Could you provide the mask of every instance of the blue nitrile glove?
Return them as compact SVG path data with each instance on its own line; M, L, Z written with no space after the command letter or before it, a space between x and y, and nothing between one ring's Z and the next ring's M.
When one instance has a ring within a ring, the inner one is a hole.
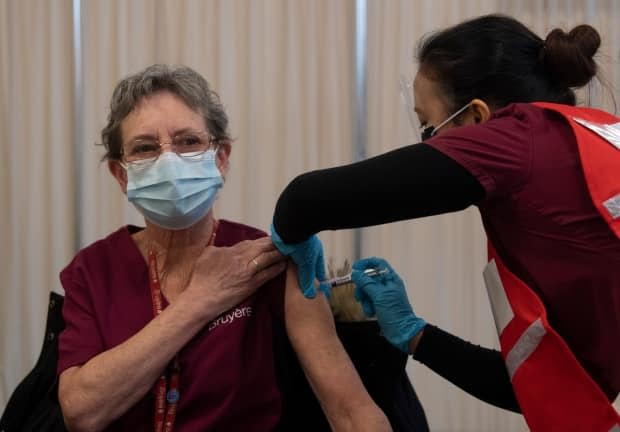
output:
M316 295L314 284L315 279L318 279L320 283L320 289L329 297L330 293L326 275L322 243L316 235L314 235L302 242L294 244L287 244L280 238L272 223L271 228L272 242L283 255L288 256L295 262L298 268L298 276L300 287L305 297L313 299Z
M416 316L408 300L404 284L398 274L394 271L386 260L379 258L366 258L353 263L352 280L356 284L355 293L355 298L361 302L364 312L368 316L376 315L383 334L390 343L404 352L409 353L409 341L422 330L426 323L423 319ZM371 276L365 275L363 271L370 268L380 269L388 269L387 273Z

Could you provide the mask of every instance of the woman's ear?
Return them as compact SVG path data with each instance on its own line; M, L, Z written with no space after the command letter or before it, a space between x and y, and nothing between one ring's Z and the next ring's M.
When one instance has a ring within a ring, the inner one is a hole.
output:
M491 115L491 110L489 106L485 102L480 99L473 99L470 103L470 112L473 118L474 123L479 124L488 121Z
M127 173L125 169L118 160L114 160L110 159L107 163L108 163L108 168L110 172L119 184L124 194L126 194L127 190Z
M222 140L218 142L218 147L216 155L216 160L217 166L224 180L229 168L229 158L231 151L231 140Z

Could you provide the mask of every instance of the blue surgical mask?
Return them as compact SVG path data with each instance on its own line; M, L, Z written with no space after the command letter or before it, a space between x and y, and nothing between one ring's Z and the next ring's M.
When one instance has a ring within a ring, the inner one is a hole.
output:
M127 164L127 197L142 214L148 220L161 227L172 230L178 230L187 228L195 224L207 214L214 204L217 194L224 182L215 161L216 157L216 150L210 150L195 157L181 157L173 152L163 152L156 161L146 166L133 164Z

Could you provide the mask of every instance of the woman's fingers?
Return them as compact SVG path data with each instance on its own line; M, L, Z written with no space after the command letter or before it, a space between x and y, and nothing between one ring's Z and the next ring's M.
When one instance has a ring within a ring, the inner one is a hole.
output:
M277 250L271 241L270 237L263 237L253 240L244 240L231 247L237 247L243 251L247 251L247 253L253 253L256 255L266 252Z
M253 269L258 272L273 265L281 262L285 262L286 258L275 249L270 251L265 251L261 253L256 256L250 261L255 268Z
M231 252L235 255L237 260L241 262L242 266L250 271L250 275L256 273L279 262L287 260L274 246L269 237L263 237L255 240L246 240L230 247Z
M280 274L286 269L287 265L286 261L280 261L261 270L254 275L253 281L256 285L256 287L260 287Z
M202 270L206 276L210 276L220 280L224 279L233 285L248 283L256 274L260 273L260 281L264 282L280 273L285 267L286 258L273 245L269 237L264 237L253 240L246 240L229 247L220 247L210 246L206 248L198 259L197 264ZM254 287L255 281L250 284Z

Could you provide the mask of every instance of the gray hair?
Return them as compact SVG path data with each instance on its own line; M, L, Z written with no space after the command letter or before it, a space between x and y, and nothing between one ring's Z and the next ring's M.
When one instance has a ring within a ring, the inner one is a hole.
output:
M107 124L101 131L102 142L106 150L105 159L121 160L122 153L121 123L135 108L144 98L161 91L167 91L179 97L188 107L201 113L207 128L212 137L216 141L231 141L228 131L228 117L217 93L210 89L209 83L198 73L189 67L154 64L135 74L127 77L120 81L114 90L110 104L110 111Z

